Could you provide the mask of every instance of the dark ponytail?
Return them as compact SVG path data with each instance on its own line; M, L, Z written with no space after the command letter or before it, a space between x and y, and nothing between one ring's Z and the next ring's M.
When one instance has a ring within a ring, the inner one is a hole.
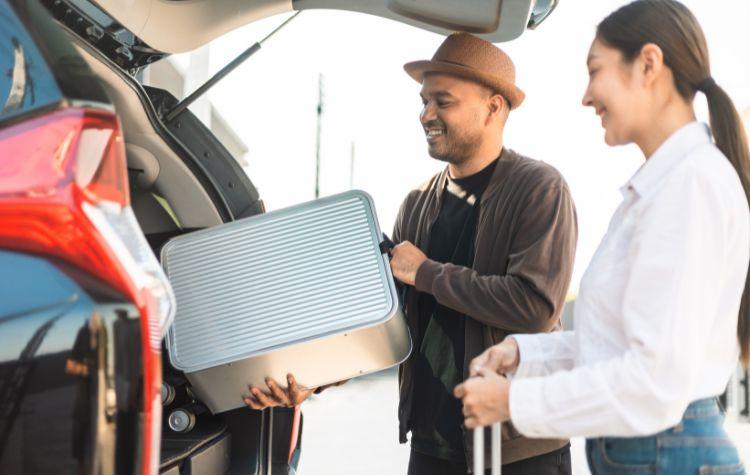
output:
M750 151L746 134L738 113L730 98L722 88L715 83L711 75L708 51L704 35L696 19L687 7L675 0L637 0L616 10L601 22L597 28L597 38L609 46L619 50L627 61L633 61L644 45L651 43L661 47L665 64L672 71L676 89L682 97L689 101L693 100L697 91L704 92L709 108L711 130L717 148L727 157L739 176L747 199L750 204ZM741 351L740 361L746 368L750 367L750 274L746 279L740 307L737 333Z
M748 144L747 137L737 110L729 97L723 89L712 81L702 92L706 95L709 109L710 121L712 131L716 145L730 161L738 174L742 183L746 195L750 201L750 148ZM741 350L740 360L745 368L750 368L750 276L747 276L741 302L737 332Z

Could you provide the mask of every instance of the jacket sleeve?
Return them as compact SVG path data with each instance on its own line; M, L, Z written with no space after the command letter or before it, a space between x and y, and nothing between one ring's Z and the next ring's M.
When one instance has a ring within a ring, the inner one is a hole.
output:
M549 331L557 322L571 278L577 235L576 213L570 193L562 177L556 180L542 184L528 193L519 205L522 210L511 246L505 275L480 275L473 269L452 264L443 264L428 259L418 268L415 285L419 291L431 293L439 303L458 311L485 324L510 332L524 333Z
M402 232L404 214L408 199L408 196L404 201L400 207L395 220L392 234L390 239L396 244L400 243L402 239Z
M411 195L407 195L400 207L394 223L393 231L391 237L392 242L395 244L399 244L403 240L404 228L403 230L405 213L409 206ZM393 279L395 283L398 294L403 296L404 289L404 285L397 279Z

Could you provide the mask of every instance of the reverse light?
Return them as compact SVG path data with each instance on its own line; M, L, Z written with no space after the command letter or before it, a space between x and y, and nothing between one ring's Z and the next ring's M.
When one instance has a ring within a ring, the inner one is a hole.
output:
M1 129L0 132L0 248L20 250L59 258L103 280L130 297L141 313L142 335L149 337L143 346L145 435L141 453L143 473L156 473L158 469L161 420L160 390L161 382L161 341L174 316L175 302L171 287L137 223L130 204L124 143L116 116L110 111L86 108L66 108Z

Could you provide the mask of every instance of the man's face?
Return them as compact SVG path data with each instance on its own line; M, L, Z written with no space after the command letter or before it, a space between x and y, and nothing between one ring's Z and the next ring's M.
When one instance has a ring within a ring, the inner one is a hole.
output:
M487 118L488 112L487 101L493 95L488 89L474 82L443 74L434 73L425 75L420 93L424 107L419 117L426 135L429 153L433 158L456 165L463 163L470 159L479 147L487 131L488 123Z

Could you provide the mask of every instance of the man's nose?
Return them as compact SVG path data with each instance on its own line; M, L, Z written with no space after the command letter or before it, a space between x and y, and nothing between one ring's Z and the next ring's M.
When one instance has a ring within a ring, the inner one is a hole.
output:
M420 114L420 120L422 124L426 124L432 121L436 120L435 108L431 100L424 105L422 110Z

